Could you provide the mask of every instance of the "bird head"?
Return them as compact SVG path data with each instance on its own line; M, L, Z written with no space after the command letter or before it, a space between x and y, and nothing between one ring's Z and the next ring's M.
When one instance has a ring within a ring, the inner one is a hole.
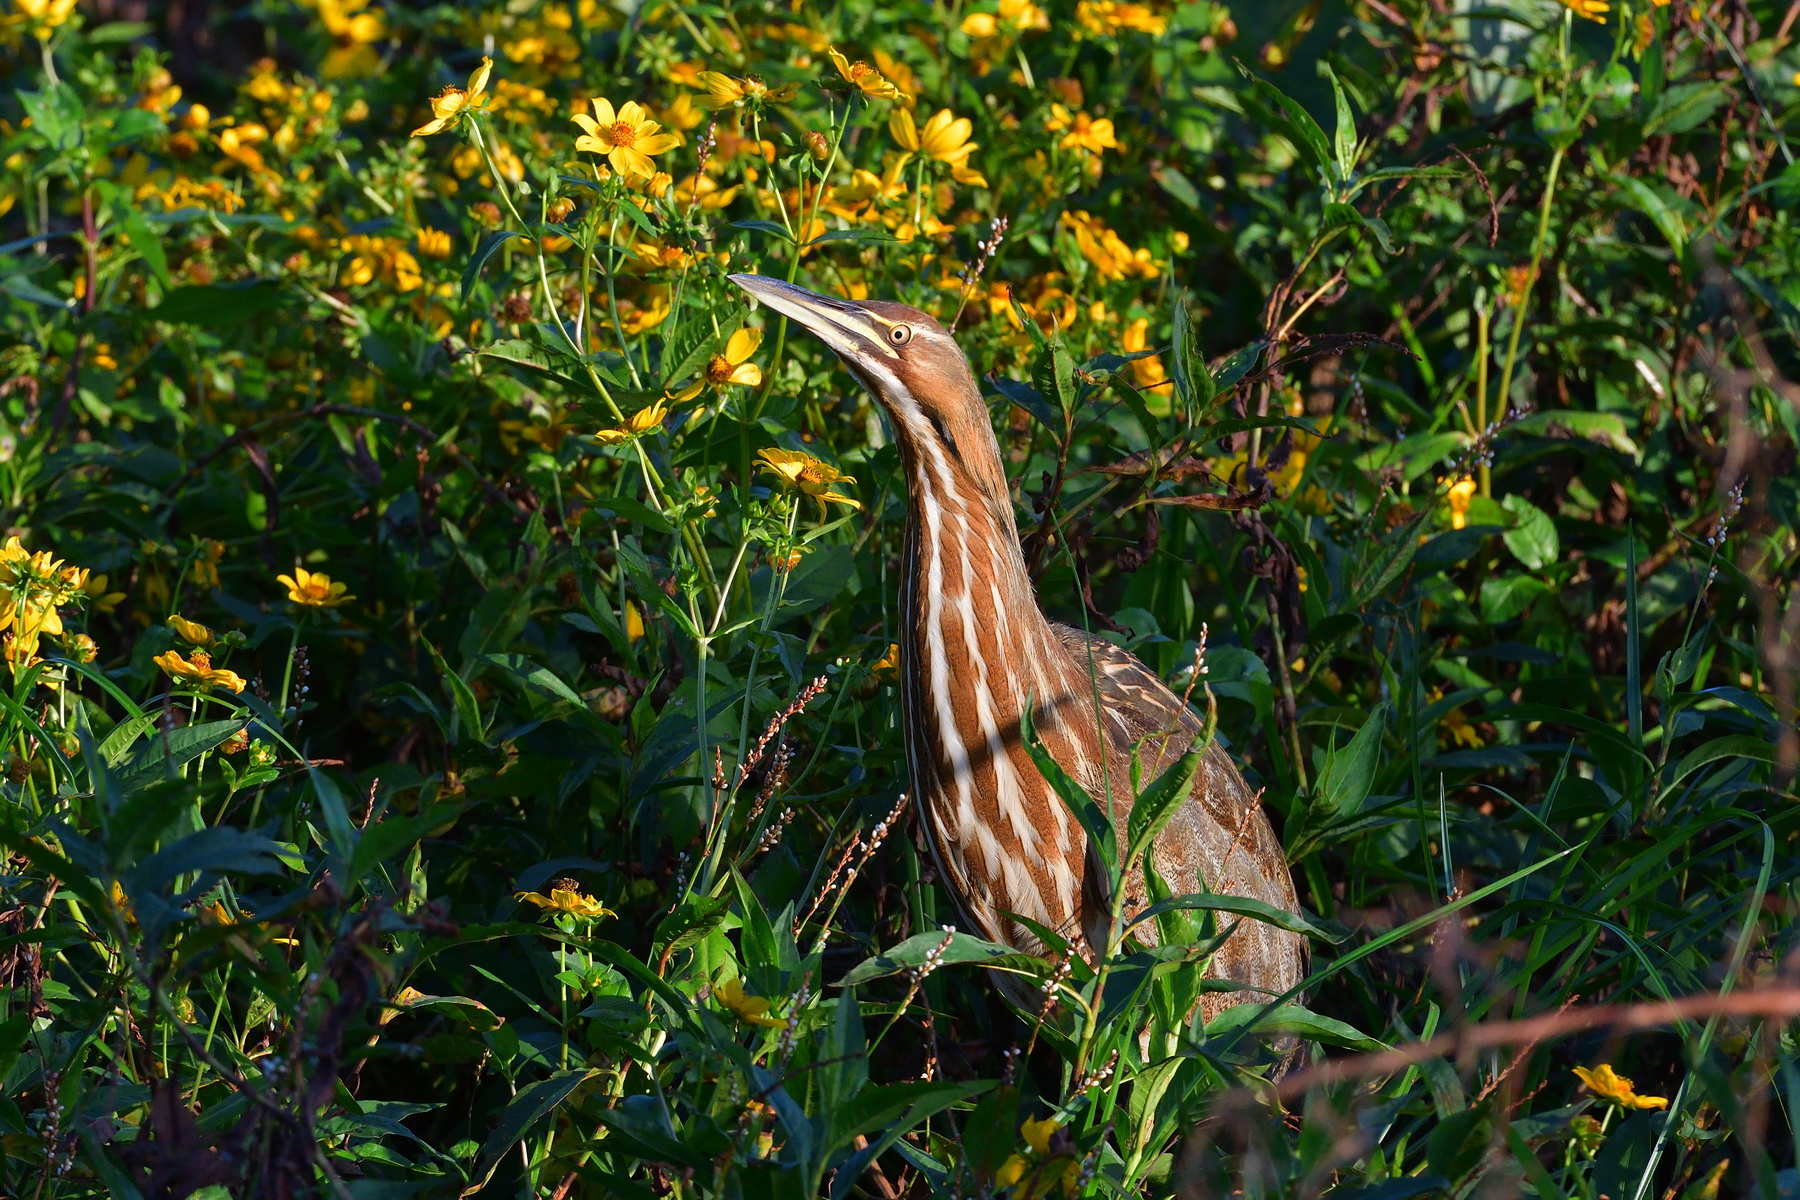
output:
M885 301L852 301L825 296L780 280L749 274L732 274L729 279L760 302L793 321L824 342L889 413L903 447L916 462L938 449L988 487L999 473L999 452L972 369L951 334L930 315L902 304Z

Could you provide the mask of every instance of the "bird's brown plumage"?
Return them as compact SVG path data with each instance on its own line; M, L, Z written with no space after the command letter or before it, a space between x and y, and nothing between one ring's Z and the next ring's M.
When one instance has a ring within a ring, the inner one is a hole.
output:
M1021 553L1000 451L973 375L952 337L930 316L891 302L833 300L772 279L732 276L750 294L822 337L886 409L895 428L906 475L908 520L904 549L900 630L902 711L909 770L926 811L936 860L971 924L988 939L1035 952L1044 946L1026 918L1071 939L1103 944L1108 920L1106 886L1095 878L1084 831L1042 777L1021 741L1021 715L1027 708L1048 755L1112 812L1122 838L1131 807L1131 762L1135 750L1146 782L1183 754L1201 727L1197 716L1151 671L1124 649L1048 620L1041 611ZM1293 912L1298 904L1281 845L1237 768L1215 743L1204 759L1190 798L1163 830L1150 853L1158 873L1177 892L1200 890L1249 896ZM1213 959L1212 973L1273 994L1293 989L1305 974L1306 946L1299 936L1247 919ZM1146 904L1141 877L1127 880L1127 913ZM1209 993L1209 1013L1245 994ZM1133 932L1150 939L1148 923Z

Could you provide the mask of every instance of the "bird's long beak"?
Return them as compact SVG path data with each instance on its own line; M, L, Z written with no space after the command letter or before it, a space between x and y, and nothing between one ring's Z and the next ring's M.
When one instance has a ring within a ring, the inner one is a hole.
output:
M763 304L794 321L822 340L842 357L853 359L879 354L893 360L899 357L888 344L881 321L855 302L828 297L780 280L751 274L731 274L728 278Z

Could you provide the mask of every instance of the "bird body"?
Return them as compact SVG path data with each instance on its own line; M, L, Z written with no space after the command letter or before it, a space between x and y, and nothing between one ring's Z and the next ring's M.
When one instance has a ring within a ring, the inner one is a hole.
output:
M1134 753L1148 782L1185 753L1202 727L1198 717L1149 669L1122 648L1045 618L1024 562L998 444L973 375L952 336L925 313L890 302L837 300L758 276L734 275L743 289L822 338L885 407L895 427L906 479L907 513L900 611L901 707L909 772L924 807L935 859L970 923L989 940L1035 953L1046 947L1031 922L1071 941L1105 948L1112 896L1081 825L1043 777L1022 741L1025 712L1049 757L1111 813L1123 845L1131 804ZM1176 893L1199 890L1248 896L1292 912L1298 905L1283 851L1257 801L1221 747L1208 748L1189 798L1160 833L1149 855L1157 872ZM1306 945L1297 935L1246 919L1213 958L1211 974L1278 994L1296 986L1305 973ZM1126 913L1138 912L1149 902L1140 873L1127 881ZM1208 1011L1217 1011L1243 994L1209 993ZM1140 940L1155 940L1148 923L1133 930Z

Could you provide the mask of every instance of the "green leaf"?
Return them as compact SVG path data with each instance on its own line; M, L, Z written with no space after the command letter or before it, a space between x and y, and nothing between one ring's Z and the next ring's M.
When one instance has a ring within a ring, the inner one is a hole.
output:
M656 238L661 235L646 213L635 202L622 197L615 200L619 210L648 237Z
M388 1001L386 1007L398 1013L430 1012L448 1016L483 1033L498 1028L505 1023L505 1018L495 1013L479 1001L459 995L429 995L417 994L403 1001Z
M154 725L156 717L155 713L144 713L121 720L98 745L97 752L109 767L118 767L140 736Z
M1685 255L1688 239L1688 233L1684 222L1671 203L1651 184L1635 176L1613 175L1613 181L1624 195L1630 206L1647 216L1678 256Z
M143 214L122 192L116 202L120 207L119 222L129 244L146 261L159 285L167 292L169 285L167 258L161 237L145 219Z
M1263 901L1249 897L1208 893L1189 893L1160 901L1131 916L1128 928L1153 920L1167 913L1181 911L1221 912L1258 920L1278 928L1329 943L1342 942L1343 936L1331 932L1304 917Z
M658 923L653 941L659 955L668 956L692 946L703 940L722 925L728 913L730 901L725 897L711 896L682 902Z
M1257 76L1243 63L1233 59L1239 71L1250 82L1249 94L1239 97L1246 110L1286 138L1302 153L1310 158L1323 176L1329 178L1332 173L1333 158L1330 145L1323 131L1314 118L1304 108L1273 85Z
M479 703L473 691L462 677L451 669L441 654L431 642L424 640L424 644L437 665L451 694L462 730L479 741L485 740L486 728L481 715ZM452 733L453 739L457 731L453 729Z
M69 83L57 82L37 92L17 92L17 98L31 122L31 133L53 151L71 150L83 140L83 125L87 113L78 92Z
M465 268L461 279L460 298L463 303L467 302L470 294L485 264L508 239L524 236L512 230L494 230L486 233L480 239Z
M1355 120L1345 90L1335 73L1327 63L1321 62L1321 67L1330 82L1335 97L1336 121L1333 142L1334 157L1340 180L1348 180L1354 172L1357 147Z
M1284 428L1297 430L1315 436L1325 436L1311 420L1299 417L1266 415L1224 419L1209 426L1201 436L1202 441L1211 442L1243 432L1259 429Z
M741 229L761 232L770 234L785 242L792 242L790 235L784 227L776 223L756 218L730 222L732 227Z
M1334 818L1350 816L1359 812L1373 787L1381 741L1390 705L1384 701L1374 708L1353 737L1342 747L1332 746L1328 748L1314 788L1314 804L1317 810Z
M1232 388L1250 372L1266 347L1266 341L1257 340L1233 353L1213 373L1213 380L1218 391L1222 393Z
M1688 132L1706 122L1729 98L1730 93L1722 85L1712 82L1697 82L1672 85L1662 93L1644 124L1645 138Z
M1199 211L1201 206L1201 199L1197 189L1188 177L1177 168L1165 165L1152 171L1152 177L1166 193L1190 210Z
M175 776L183 766L219 745L247 726L247 720L233 719L184 726L160 732L150 739L120 774L117 784L123 792L143 786L152 780Z
M269 279L253 279L226 284L188 285L176 288L167 293L160 304L141 313L148 320L222 328L240 325L267 315L281 307L289 297L280 281Z
M585 710L586 703L568 684L547 667L519 654L490 654L483 656L486 661L506 671L523 686L557 700L563 701Z
M1480 587L1479 602L1482 619L1493 625L1513 619L1530 607L1539 597L1550 594L1551 590L1548 584L1533 576L1515 572L1483 579Z
M499 1163L524 1137L530 1128L564 1102L579 1086L602 1072L592 1067L561 1072L529 1084L519 1090L502 1110L498 1124L485 1140L480 1151L480 1166L463 1194L470 1194L484 1186L492 1176Z
M993 372L985 377L990 386L1005 399L1025 411L1053 432L1061 433L1062 423L1056 411L1039 391L1029 383L1021 382Z
M1195 738L1189 750L1162 772L1133 802L1127 823L1128 834L1125 867L1129 871L1147 851L1164 827L1191 797L1193 782L1212 743L1216 719L1209 717L1204 731Z
M959 932L926 932L915 935L899 945L866 960L837 981L837 986L856 986L918 967L930 956L943 965L974 963L1021 974L1040 975L1046 969L1041 960L1002 945Z
M1523 564L1534 571L1540 571L1557 561L1559 550L1558 536L1553 520L1523 496L1515 494L1504 497L1500 505L1515 517L1516 524L1502 535L1503 542Z
M1172 317L1172 346L1171 359L1174 384L1177 396L1193 421L1204 420L1212 411L1219 391L1195 335L1195 319L1189 294L1183 290L1176 295Z
M1767 740L1749 735L1738 734L1724 736L1711 740L1685 755L1672 771L1664 789L1672 790L1695 772L1715 762L1725 759L1743 759L1761 762L1771 762L1774 758L1774 749Z
M734 304L725 309L712 311L684 322L679 334L665 343L662 361L662 371L664 382L671 385L698 373L712 355L719 352L729 335L741 326L747 307L741 304ZM713 331L715 319L718 332Z
M1316 1013L1298 1003L1283 1003L1271 1009L1254 1003L1242 1003L1227 1009L1208 1022L1206 1026L1208 1038L1248 1028L1260 1033L1295 1036L1330 1046L1367 1053L1377 1053L1387 1050L1388 1046L1345 1022Z

